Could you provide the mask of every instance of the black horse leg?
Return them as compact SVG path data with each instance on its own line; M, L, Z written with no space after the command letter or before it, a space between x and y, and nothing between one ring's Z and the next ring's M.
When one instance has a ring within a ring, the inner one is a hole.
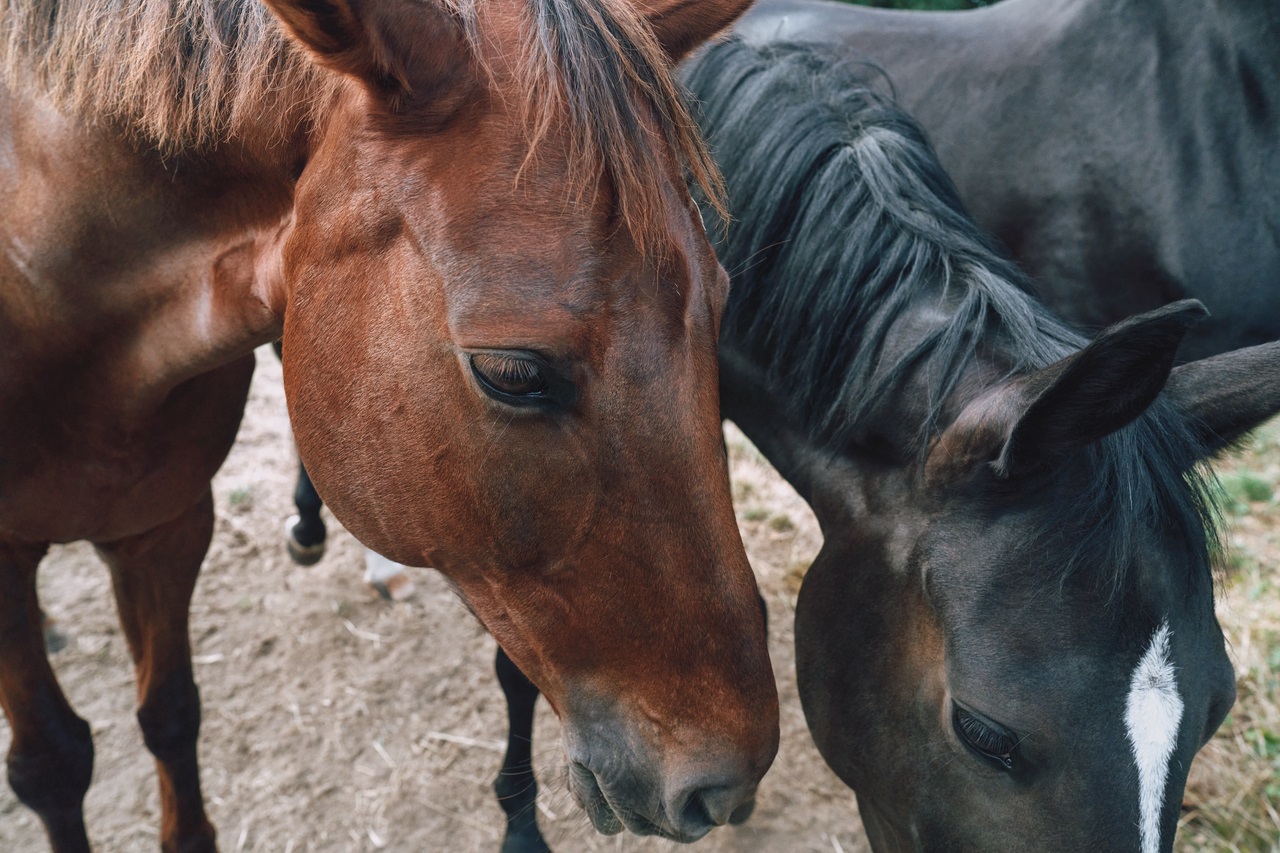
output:
M286 537L289 553L295 563L305 566L314 565L325 553L326 528L321 516L323 504L310 479L304 466L299 462L299 472L294 495L294 501L299 513L287 521L286 528Z
M322 502L304 467L300 461L298 478L295 486L294 501L299 513L286 521L286 544L291 558L299 565L308 566L317 563L324 554L327 531L321 516ZM272 345L279 359L283 360L281 341L277 341Z
M507 830L501 849L502 853L551 853L536 823L536 803L537 787L532 765L532 733L535 704L540 691L518 668L499 646L495 660L495 669L508 705L509 732L508 745L501 771L493 787L507 818Z

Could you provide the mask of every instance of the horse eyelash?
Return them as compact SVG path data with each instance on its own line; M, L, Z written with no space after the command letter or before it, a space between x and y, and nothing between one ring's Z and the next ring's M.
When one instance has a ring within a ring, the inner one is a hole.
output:
M970 743L982 750L996 756L1004 756L1010 754L1017 744L1017 738L1012 735L996 731L969 713L957 708L957 723Z
M493 355L476 356L477 365L484 371L501 380L515 382L523 382L531 380L538 376L539 370L537 365L524 359Z

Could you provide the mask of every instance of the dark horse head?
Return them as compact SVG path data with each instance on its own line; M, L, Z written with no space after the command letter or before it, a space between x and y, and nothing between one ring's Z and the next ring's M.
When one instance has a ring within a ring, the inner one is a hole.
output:
M1171 369L1182 334L1206 312L1198 302L1180 302L1113 326L1087 343L1026 294L1026 282L969 220L917 125L859 83L859 72L814 49L784 46L761 50L730 42L711 48L688 69L687 81L703 105L703 127L725 172L734 220L717 250L736 283L722 333L722 397L725 415L738 423L814 507L826 539L799 592L796 631L798 678L807 721L824 758L855 791L876 850L1169 850L1190 762L1232 706L1235 685L1213 603L1214 521L1203 460L1280 408L1280 349L1271 344Z

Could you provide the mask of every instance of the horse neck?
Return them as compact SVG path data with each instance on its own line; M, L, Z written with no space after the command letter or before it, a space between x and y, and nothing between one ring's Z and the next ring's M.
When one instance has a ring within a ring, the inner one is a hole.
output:
M1011 366L1035 359L998 332L975 348L966 365L958 372L952 393L935 405L934 383L939 370L947 367L936 352L914 362L890 392L879 397L863 419L836 439L813 433L804 414L791 404L786 385L770 372L766 354L743 346L727 335L721 338L720 377L722 414L739 426L778 471L812 507L822 526L857 523L878 503L874 493L907 488L917 473L922 451L936 432L954 419L962 407L1009 373ZM941 286L922 287L886 332L879 356L886 362L911 349L928 332L953 320L957 305L945 303ZM968 329L975 337L984 330ZM1024 293L1013 297L1030 300Z
M13 154L0 173L10 177L19 203L0 215L0 240L21 263L1 268L0 307L21 322L11 343L34 366L65 355L58 347L80 347L83 363L97 366L85 378L86 392L100 395L105 407L132 417L159 405L175 385L245 354L280 334L279 246L291 215L292 189L306 152L307 133L259 144L237 137L204 151L160 151L110 122L92 123L68 117L40 98L0 88L0 144ZM32 298L44 306L30 311Z

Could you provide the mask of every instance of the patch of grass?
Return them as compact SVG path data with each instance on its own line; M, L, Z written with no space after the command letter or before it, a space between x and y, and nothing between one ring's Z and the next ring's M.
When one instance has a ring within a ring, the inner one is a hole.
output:
M1221 463L1223 504L1232 545L1225 558L1229 576L1220 596L1218 612L1237 677L1237 701L1222 726L1197 757L1187 789L1177 849L1180 853L1218 853L1224 851L1275 853L1280 849L1280 582L1280 553L1269 531L1280 528L1280 509L1274 501L1274 475L1258 475L1259 471L1274 472L1280 457L1280 444L1260 439Z
M1239 514L1248 511L1248 504L1273 501L1274 495L1274 484L1252 473L1246 471L1224 474L1219 480L1228 500L1234 502L1236 506L1232 509L1233 513Z
M743 512L743 519L748 522L756 522L763 521L770 516L770 511L762 507L752 507Z
M253 508L254 498L254 494L252 486L246 486L233 489L228 496L228 503L231 508L237 512L246 512Z
M1280 507L1274 498L1280 474L1280 420L1275 420L1216 465L1221 485L1218 498L1228 528L1226 538L1231 544L1224 557L1227 578L1218 600L1218 615L1237 677L1237 700L1222 726L1196 758L1187 787L1176 850L1180 853L1220 853L1226 851L1277 853L1280 849L1280 534Z
M795 530L796 526L790 517L784 514L779 514L770 519L769 526L772 530L782 533L789 532Z
M794 560L787 568L784 574L783 579L784 585L793 598L797 595L806 574L810 567L811 563L806 560Z

